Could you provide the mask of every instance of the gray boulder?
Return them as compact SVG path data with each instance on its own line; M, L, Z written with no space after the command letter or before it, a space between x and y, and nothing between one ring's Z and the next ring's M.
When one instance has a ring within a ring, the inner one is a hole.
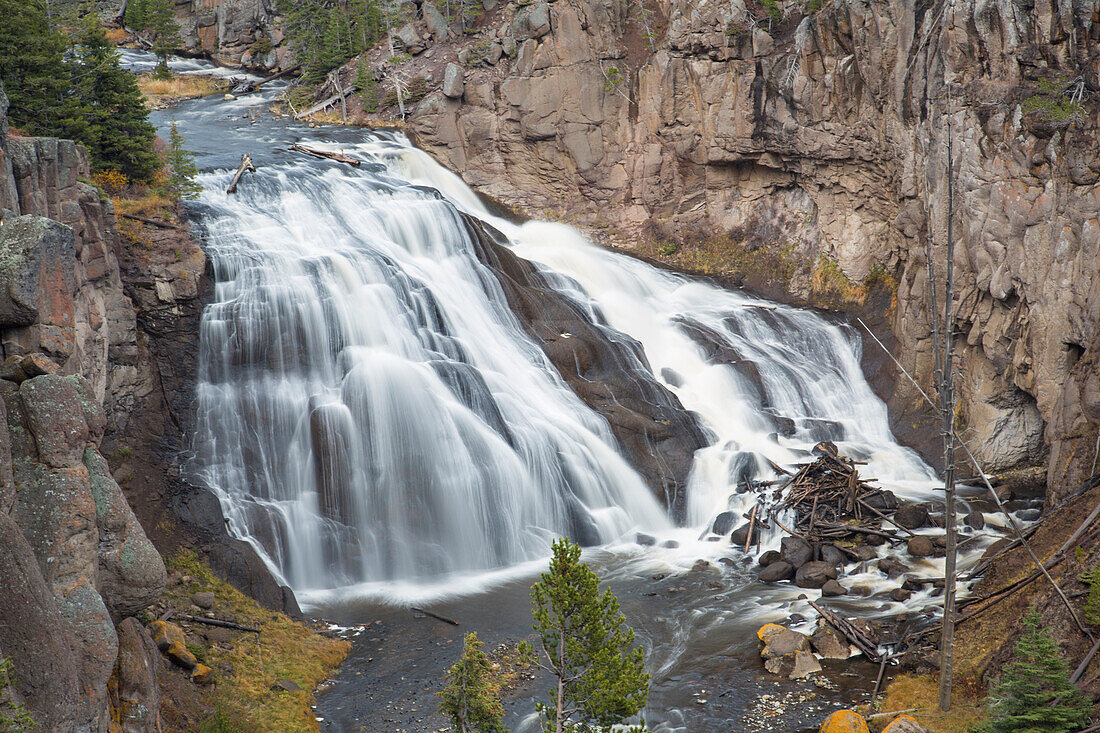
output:
M824 562L813 561L805 564L796 571L795 578L795 584L802 588L821 589L828 581L837 579L837 570L835 566Z
M813 550L809 543L798 537L783 537L781 543L780 558L796 569L801 567L812 560L813 554Z
M548 34L551 30L549 9L546 2L538 2L519 8L514 15L512 23L511 36L520 42L529 39L537 39Z
M777 582L785 580L790 580L794 574L795 570L789 563L780 560L772 563L763 568L760 572L758 577L763 582Z
M894 521L901 526L911 530L929 526L930 522L929 514L926 507L916 504L911 504L902 507L897 510L893 517Z
M464 92L464 77L465 71L462 66L454 63L448 63L445 70L442 91L445 96L452 99L458 99L462 97Z

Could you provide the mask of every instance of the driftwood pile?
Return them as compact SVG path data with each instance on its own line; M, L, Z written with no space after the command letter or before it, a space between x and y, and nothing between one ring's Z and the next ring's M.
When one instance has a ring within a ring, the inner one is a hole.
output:
M872 479L861 478L857 467L862 463L842 457L833 443L823 442L814 447L818 460L802 466L780 491L779 498L771 512L772 516L788 509L795 509L796 520L792 528L780 526L789 533L813 543L832 542L837 540L877 538L899 541L898 532L911 536L912 532L894 521L891 516L898 508L898 502L892 493L871 485ZM883 521L893 525L894 530L882 528Z

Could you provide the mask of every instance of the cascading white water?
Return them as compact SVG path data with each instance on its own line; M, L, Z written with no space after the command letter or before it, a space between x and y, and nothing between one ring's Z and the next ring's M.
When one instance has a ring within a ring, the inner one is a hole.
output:
M299 164L261 169L233 197L223 193L226 175L208 175L202 200L207 243L215 268L217 293L202 317L196 451L201 478L219 493L233 530L254 542L295 590L337 587L365 581L425 579L510 565L547 555L552 537L566 534L604 543L635 527L659 529L668 522L640 478L617 453L611 431L564 384L510 312L494 276L474 258L470 240L454 207L435 193L373 171L356 172Z
M897 445L889 431L885 406L872 394L859 367L859 338L811 312L771 304L665 272L633 259L596 248L570 227L537 222L517 226L492 216L468 187L398 135L376 134L351 150L369 163L360 169L294 162L260 168L232 197L223 193L227 172L204 175L203 224L216 272L216 295L203 317L196 448L200 477L219 494L234 533L252 541L284 580L300 592L395 580L437 584L445 577L503 567L546 556L552 538L563 533L605 544L636 528L667 533L672 527L642 480L619 455L607 424L569 390L511 313L494 275L478 261L458 212L465 211L504 232L516 254L541 264L548 282L589 309L590 316L639 340L656 375L713 434L713 444L697 453L689 493L690 523L700 525L725 508L743 509L750 499L735 492L740 483L775 477L774 467L802 462L818 440L833 440L848 454L869 462L872 474L902 495L927 499L935 476L916 454Z

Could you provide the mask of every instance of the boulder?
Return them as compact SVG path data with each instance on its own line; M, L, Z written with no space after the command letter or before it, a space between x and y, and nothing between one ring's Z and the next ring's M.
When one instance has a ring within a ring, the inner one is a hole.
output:
M440 11L431 3L426 3L421 5L422 14L428 30L436 40L442 40L449 37L450 31L447 22Z
M823 544L820 548L820 559L825 562L838 566L844 566L848 561L848 556L836 546L832 544Z
M121 733L154 733L160 730L160 703L157 675L162 663L157 647L143 626L135 618L126 618L118 625L119 650L114 672L113 682L109 687L112 708L121 726Z
M664 548L671 549L675 549L679 547L680 543L676 540L669 539L662 542L660 546Z
M196 663L191 675L191 681L196 684L201 685L205 685L213 683L214 679L214 673L211 668L201 663Z
M738 520L738 515L731 511L724 511L717 515L712 524L711 530L714 534L721 535L728 534L733 528L734 523Z
M879 570L885 573L888 577L893 578L903 575L911 571L910 567L892 558L882 558L877 563Z
M6 358L0 366L0 379L12 381L18 384L28 378L22 367L23 356L14 355Z
M177 641L173 641L168 647L165 653L168 658L176 665L187 670L191 670L195 668L198 662L196 657L188 650L183 642Z
M77 389L72 380L55 374L46 374L23 381L19 390L25 419L29 430L33 433L39 460L53 468L70 468L80 464L84 449L89 440L90 435Z
M888 513L898 509L899 503L895 495L890 490L879 490L862 499L866 504L882 512Z
M731 533L731 543L736 546L743 548L748 541L750 524L744 523ZM759 538L759 528L754 528L753 533L753 544L758 544Z
M933 554L935 547L931 538L922 535L918 535L909 539L907 546L907 551L911 556L919 558L929 557Z
M910 530L917 529L929 526L930 522L930 517L926 507L918 504L910 504L900 507L894 514L893 519L897 524Z
M810 651L799 651L784 656L772 658L765 661L764 666L769 672L792 679L802 679L822 670L820 664Z
M864 718L854 711L845 709L834 712L826 718L819 729L819 733L870 733L868 725Z
M279 690L289 692L294 692L302 689L294 680L284 679L275 682L271 687L272 690Z
M763 553L758 559L758 563L761 567L765 567L781 560L780 552L774 550L770 550Z
M914 718L908 715L900 715L893 720L885 727L881 733L930 733L929 729L921 724Z
M851 656L851 648L845 639L837 631L820 621L818 627L810 637L810 642L814 652L827 659L846 659Z
M84 457L95 507L96 523L99 535L98 554L98 588L113 619L118 620L133 614L155 602L165 590L167 577L162 558L145 534L121 490L110 474L107 462L95 447L87 447Z
M176 625L169 622L157 620L153 622L149 628L152 639L160 651L167 652L168 648L174 643L178 642L181 644L185 644L185 636L182 630Z
M799 651L806 652L812 651L808 637L798 632L780 627L780 631L769 631L765 640L765 645L761 652L761 656L765 659L770 659L792 654Z
M643 546L652 546L656 544L656 538L646 533L638 532L636 535L636 544Z
M877 556L877 551L872 547L865 544L855 546L854 551L860 559L862 561L867 561L875 559Z
M796 571L795 582L799 587L817 589L822 588L828 581L837 579L837 571L835 566L824 562L813 561L805 564Z
M40 352L33 352L20 358L20 368L27 378L31 378L48 374L56 374L61 371L59 366L47 356Z
M985 525L984 514L977 510L971 510L965 517L963 521L966 526L974 530L982 530Z
M192 599L192 603L201 609L208 610L214 607L215 599L215 593L208 591L201 591L193 594Z
M793 537L783 537L781 543L780 558L796 569L800 568L813 559L813 549L810 544L801 538Z
M890 591L889 596L894 602L906 602L911 598L912 592L904 588L896 588Z
M0 607L0 650L13 661L14 669L14 687L42 730L70 731L76 729L80 691L77 662L72 649L73 639L63 623L54 597L46 583L31 548L19 528L9 516L0 512Z
M394 38L400 47L411 55L416 55L424 51L426 47L424 41L417 31L413 23L407 23L394 33Z
M827 597L837 597L847 594L847 589L835 580L828 580L821 588L822 596Z
M707 570L711 567L711 564L707 561L703 559L698 559L694 564L691 570L695 572Z
M548 34L551 29L549 9L545 0L518 8L512 20L511 36L517 41L521 42L528 39L536 39Z
M768 565L760 570L758 577L763 582L777 582L791 579L795 573L795 569L788 563L781 560Z
M464 79L465 71L462 66L454 63L448 63L445 70L442 91L445 96L452 99L458 99L462 97L464 92Z

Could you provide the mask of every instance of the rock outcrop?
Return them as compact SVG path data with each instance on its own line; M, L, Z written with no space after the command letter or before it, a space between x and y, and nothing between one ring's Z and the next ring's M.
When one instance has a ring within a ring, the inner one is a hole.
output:
M274 70L286 65L289 50L283 43L282 19L279 15L276 0L184 0L175 4L176 17L180 27L180 36L184 41L184 51L190 54L206 56L220 64L228 66L242 66L258 70Z
M643 12L612 0L544 1L500 6L485 16L476 37L407 49L415 58L402 67L435 87L412 110L408 122L419 143L485 193L528 211L569 218L620 242L640 236L689 236L727 243L731 256L762 253L793 265L777 275L792 298L812 298L815 273L832 273L853 285L885 273L898 282L891 320L902 362L927 387L933 379L926 243L930 238L938 277L945 273L948 130L952 134L958 310L960 415L975 453L991 472L1042 462L1049 449L1051 498L1089 473L1100 420L1095 364L1100 303L1100 141L1097 134L1100 85L1100 12L1094 3L1066 0L990 2L967 0L936 9L897 1L839 0L808 14L807 3L777 3L783 17L771 19L756 2L705 3L671 0L645 4ZM919 396L899 377L890 403L897 415L920 409ZM441 90L446 62L467 60L462 96ZM385 54L375 51L366 61L381 67Z

